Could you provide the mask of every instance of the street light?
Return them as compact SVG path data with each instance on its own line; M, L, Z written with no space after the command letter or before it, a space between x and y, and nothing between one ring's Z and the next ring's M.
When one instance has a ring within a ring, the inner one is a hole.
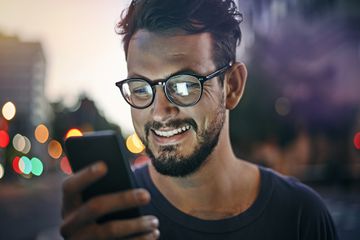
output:
M2 113L5 119L9 121L14 118L14 117L16 113L16 108L14 104L10 101L9 101L4 104L2 109Z
M136 154L141 153L145 148L145 147L136 133L134 133L128 137L126 141L126 145L129 151Z
M16 108L14 104L10 100L3 105L2 110L3 119L5 119L4 123L1 119L1 125L6 127L5 131L0 129L0 131L2 136L0 136L0 140L1 144L0 149L0 160L4 158L4 161L2 167L2 175L4 175L5 170L6 166L6 162L7 154L6 154L9 143L10 142L9 125L8 121L12 120L15 116L16 112ZM2 118L1 115L0 118Z

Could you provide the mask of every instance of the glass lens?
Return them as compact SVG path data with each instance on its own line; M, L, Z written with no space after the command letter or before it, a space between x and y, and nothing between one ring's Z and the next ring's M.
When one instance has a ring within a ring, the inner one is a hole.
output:
M131 105L138 107L144 107L150 104L152 101L153 96L153 92L151 86L145 81L141 79L131 79L127 81L122 85L122 93L127 102Z
M198 101L201 95L201 84L199 80L195 77L190 75L177 75L172 77L167 81L166 86L166 91L169 98L176 104L184 106L191 105Z

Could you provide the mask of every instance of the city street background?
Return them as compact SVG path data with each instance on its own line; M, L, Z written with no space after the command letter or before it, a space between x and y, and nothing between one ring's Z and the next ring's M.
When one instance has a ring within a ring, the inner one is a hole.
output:
M46 240L61 239L58 230L61 219L61 183L72 173L64 149L64 140L70 136L78 136L86 132L112 129L122 138L128 149L127 157L132 164L141 164L149 160L140 153L145 149L133 129L128 105L124 101L114 83L126 77L126 63L122 48L121 37L117 35L115 27L122 10L130 1L126 0L92 1L68 0L57 3L46 0L23 1L19 0L0 0L0 239L21 240ZM238 107L230 113L231 142L237 156L287 175L293 176L311 186L321 194L333 217L341 238L345 240L360 239L360 26L360 0L317 0L313 1L293 0L237 0L243 18L241 25L243 36L237 54L238 60L245 63L249 72L245 93Z

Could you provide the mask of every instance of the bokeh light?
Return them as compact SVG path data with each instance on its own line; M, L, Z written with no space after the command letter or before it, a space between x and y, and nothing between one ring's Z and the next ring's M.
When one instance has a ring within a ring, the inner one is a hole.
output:
M12 120L16 113L16 109L15 105L11 102L10 101L6 103L5 103L2 109L2 113L4 117L7 120Z
M3 130L8 131L8 124L7 120L6 120L2 117L0 115L0 130Z
M136 154L139 153L141 153L145 148L145 147L136 133L134 133L128 137L126 141L126 145L129 151Z
M31 141L27 137L20 134L16 134L13 138L13 141L12 141L14 149L25 154L28 154L30 152L31 148Z
M4 168L0 162L0 179L2 179L4 175L5 171L4 172Z
M73 128L69 130L66 135L65 138L66 139L70 137L79 136L83 136L82 132L78 129L74 128Z
M354 137L354 145L357 150L360 150L360 132L357 132Z
M49 131L47 127L43 124L39 124L36 128L34 133L35 135L36 140L40 143L44 143L48 140L49 136Z
M40 176L43 172L43 164L40 159L39 159L35 157L31 159L31 161L32 171L31 169L32 174L37 175L35 176Z
M72 174L72 170L67 157L65 155L60 161L60 168L65 174L70 175Z
M13 159L12 164L12 166L14 171L19 174L22 174L23 173L19 167L20 159L20 158L21 157L17 156Z
M31 162L29 158L25 156L22 156L20 159L19 164L19 168L23 174L30 174L32 170L32 166Z
M23 136L23 137L25 141L25 146L22 152L22 153L27 154L30 152L31 148L31 143L29 139L30 138L28 138L25 136Z
M6 148L8 145L9 144L10 140L9 136L7 132L3 130L0 130L0 148Z
M26 179L30 179L34 176L31 174L23 174L20 176Z
M12 141L14 149L20 152L23 152L25 148L26 142L25 138L20 134L16 134L13 138L13 141Z
M48 145L48 153L52 158L57 159L61 156L63 151L62 148L61 144L57 141L55 140L51 140Z

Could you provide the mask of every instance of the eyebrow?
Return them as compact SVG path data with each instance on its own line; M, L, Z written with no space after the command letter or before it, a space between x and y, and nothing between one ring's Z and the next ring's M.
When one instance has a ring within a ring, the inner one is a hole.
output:
M145 76L144 76L140 74L135 73L128 75L127 79L128 78L139 78L148 80L152 81L168 79L169 78L176 75L186 74L190 74L198 76L203 76L194 70L190 68L184 68L172 73L171 73L167 75L163 78L157 79L150 79Z

